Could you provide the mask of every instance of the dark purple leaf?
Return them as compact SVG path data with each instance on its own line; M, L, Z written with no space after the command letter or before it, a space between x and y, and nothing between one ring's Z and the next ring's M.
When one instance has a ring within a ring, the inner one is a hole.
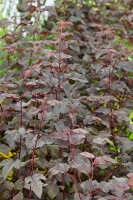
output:
M113 163L113 164L117 163L117 161L107 156L103 156L101 157L97 157L94 162L96 166L97 164L97 166L100 165L109 163Z
M79 154L87 158L92 159L96 157L92 154L88 152L83 152Z
M57 163L54 167L49 170L51 177L58 174L58 173L62 173L63 174L67 173L70 167L68 164L64 163Z

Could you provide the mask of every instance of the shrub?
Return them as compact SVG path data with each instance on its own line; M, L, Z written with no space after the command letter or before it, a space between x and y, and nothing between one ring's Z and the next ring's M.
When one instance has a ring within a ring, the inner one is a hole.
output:
M1 118L0 122L1 134L0 159L1 175L1 199L43 199L61 199L65 200L70 199L78 200L101 199L117 199L119 200L132 199L133 178L132 167L132 147L133 131L131 110L132 106L132 71L133 67L131 50L129 44L131 37L123 34L117 28L106 25L92 23L94 15L88 17L91 23L87 24L86 11L88 8L92 14L96 10L80 4L80 17L77 10L72 10L71 3L67 5L67 10L66 21L57 19L51 16L51 21L47 23L48 29L42 27L39 20L44 10L41 4L34 5L27 3L26 5L20 4L18 6L22 14L20 23L14 25L14 31L7 31L7 28L10 23L9 19L2 19L0 25L3 29L5 33L2 37L1 58L1 67L5 70L0 81L0 100ZM108 21L107 15L102 18L101 13L96 11L97 22L103 20ZM62 16L62 11L57 8L57 14ZM34 16L35 21L32 20ZM121 26L123 22L121 19Z

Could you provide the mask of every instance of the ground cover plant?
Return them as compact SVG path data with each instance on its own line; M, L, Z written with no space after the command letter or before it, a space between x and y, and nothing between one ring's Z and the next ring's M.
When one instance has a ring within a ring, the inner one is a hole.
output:
M16 22L15 18L9 19L0 19L1 37L0 60L0 152L0 195L2 200L27 200L53 200L132 200L133 196L133 89L133 78L132 31L133 24L132 3L123 1L57 1L55 7L50 7L44 8L44 4L39 1L25 0L18 3L17 8L20 13L20 22ZM48 21L43 20L43 14L47 9L51 14ZM15 27L12 31L8 27L12 25Z

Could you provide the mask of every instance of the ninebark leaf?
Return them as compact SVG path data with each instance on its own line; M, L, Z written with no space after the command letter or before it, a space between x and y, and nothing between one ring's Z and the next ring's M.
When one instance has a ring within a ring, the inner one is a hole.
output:
M13 200L23 200L24 196L23 198L23 194L21 190L18 194L13 197Z

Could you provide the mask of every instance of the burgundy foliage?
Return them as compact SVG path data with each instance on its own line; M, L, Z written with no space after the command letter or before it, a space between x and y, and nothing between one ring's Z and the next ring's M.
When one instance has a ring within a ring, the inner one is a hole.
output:
M133 189L133 126L130 122L129 116L133 105L133 71L132 52L133 38L132 40L133 24L132 6L130 2L126 3L110 1L95 1L87 7L87 3L74 3L74 1L62 1L63 4L57 2L56 8L47 8L51 12L51 16L47 22L41 22L41 16L44 11L43 5L38 2L36 6L31 3L35 2L26 0L26 4L19 4L18 7L21 17L19 25L14 22L14 31L7 31L6 28L12 23L7 19L0 20L0 28L4 29L5 33L1 39L2 43L0 59L2 60L1 65L1 69L7 70L1 78L0 83L0 151L4 154L8 155L9 149L12 154L9 159L0 157L0 192L1 200L6 200L10 199L17 200L27 199L36 200L48 200L52 199L61 200L131 200ZM32 17L36 19L32 23Z

